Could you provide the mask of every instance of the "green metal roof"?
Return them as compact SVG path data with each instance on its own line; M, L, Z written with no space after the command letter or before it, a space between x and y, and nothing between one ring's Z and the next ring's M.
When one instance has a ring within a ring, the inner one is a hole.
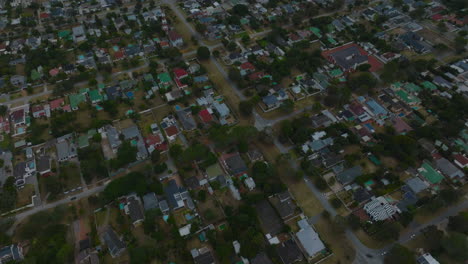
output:
M158 75L158 80L162 83L169 83L171 82L171 78L169 74L170 73L164 72L159 74Z
M94 102L98 102L103 100L103 96L99 93L99 90L95 89L94 90L90 90L88 93L91 101Z
M436 184L441 182L443 178L443 176L434 169L429 163L425 162L424 162L421 167L420 174L424 177L430 182L433 184Z
M408 91L409 92L417 92L421 91L421 87L413 83L407 83L404 87L404 89Z
M422 88L428 89L432 91L437 90L437 86L431 82L429 81L425 81L422 83L420 84L424 87Z
M69 97L70 105L72 109L77 109L79 104L86 101L86 98L84 94L70 94Z

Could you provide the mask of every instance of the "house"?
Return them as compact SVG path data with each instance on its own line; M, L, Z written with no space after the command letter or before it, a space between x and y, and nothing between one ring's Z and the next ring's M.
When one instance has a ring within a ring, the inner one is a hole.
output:
M145 140L145 144L149 153L151 154L154 150L158 150L161 152L163 152L167 150L167 145L163 140L162 134L158 133L159 134L149 135L143 140Z
M228 118L230 114L230 111L228 107L225 103L221 103L217 101L214 101L212 105L215 113L219 119L220 124L223 125L227 124L227 122L226 118Z
M0 249L0 264L4 264L14 262L14 263L22 261L24 259L23 252L23 248L17 244L11 244L13 245L6 246Z
M202 122L206 124L207 123L209 123L213 121L213 115L212 117L213 112L210 108L206 108L206 109L201 110L198 114L199 117Z
M425 161L418 170L418 171L422 177L426 178L431 184L436 184L440 183L443 179L444 177L438 172L426 161Z
M439 262L429 253L425 253L416 258L417 263L420 264L439 264Z
M45 155L44 156L40 156L37 160L37 171L40 175L44 175L50 173L51 171L51 160L49 156Z
M405 182L406 186L415 194L417 194L429 188L429 184L418 177L412 177Z
M307 219L303 219L297 222L300 229L295 235L297 237L297 241L299 246L308 260L312 260L312 259L327 249L324 244L321 240L318 234L309 223Z
M107 227L105 231L101 234L101 238L102 242L106 245L111 256L113 258L119 257L126 249L126 246L123 240L119 238L115 232L111 227Z
M464 169L468 167L468 158L460 154L456 154L452 157L454 157L454 163L461 168Z
M418 53L425 53L430 51L431 49L430 45L424 42L422 37L417 34L417 33L410 31L408 31L400 36L400 38L405 45L409 48L413 50Z
M24 185L25 183L26 178L36 174L36 163L34 159L29 159L29 160L17 163L14 167L13 170L13 175L16 179L15 184L18 186Z
M242 158L238 152L235 153L225 154L221 156L221 163L223 166L226 172L230 174L232 176L238 176L245 173L248 169L247 166Z
M76 43L87 40L86 39L86 33L84 28L81 24L80 26L73 27L72 30L73 41Z
M136 227L140 225L143 222L144 218L141 201L139 197L134 193L132 194L127 196L126 199L126 203L124 207L124 210L126 214L130 216L133 226Z
M182 36L175 31L173 30L172 30L168 32L168 37L170 42L172 46L176 47L180 47L184 44Z
M110 125L106 125L104 128L103 138L107 138L108 140L109 145L111 148L113 153L117 153L118 148L119 148L122 143L120 139L120 135L116 128Z
M436 166L438 170L442 172L444 175L448 176L451 180L455 180L456 178L460 179L464 177L466 175L452 163L448 160L444 158L440 158L435 161Z
M34 118L39 118L45 116L46 116L46 114L45 107L42 105L35 105L31 107L32 114Z
M195 264L215 264L215 260L213 255L210 250L206 247L199 249L193 249L190 251L193 258Z
M299 247L296 242L292 239L290 239L280 244L276 249L277 253L283 263L284 264L290 264L304 260L304 257Z
M391 219L393 218L395 214L400 213L400 210L395 206L390 204L383 196L380 196L375 198L375 197L371 199L371 201L366 204L365 204L363 208L373 221L382 221L386 220Z
M63 98L60 98L53 100L49 102L51 112L52 111L62 109L62 108L64 105L64 100Z
M287 220L294 216L296 213L297 206L294 202L289 191L285 191L277 194L272 197L269 198L270 201L275 209L282 219L286 221Z
M165 192L166 197L168 200L169 206L170 206L172 210L175 210L185 207L186 204L189 209L194 210L195 206L187 190L183 187L178 185L176 181L173 179L168 182L168 183L164 190Z
M272 206L268 201L269 200L264 199L256 204L255 206L262 230L264 234L268 237L274 237L282 232L283 228L283 223L281 219L275 210Z
M155 193L153 192L149 193L148 193L143 196L143 202L144 210L147 211L157 209L159 209L159 203Z
M196 123L192 115L192 111L190 107L188 107L182 110L176 111L176 114L180 123L181 123L184 130L186 130L190 131L196 129L197 127Z
M177 136L180 132L177 126L177 123L174 117L172 116L168 116L164 118L160 124L161 127L164 131L169 141L172 142L177 138Z
M351 44L345 46L339 47L322 53L327 59L334 63L338 66L345 72L349 72L353 71L360 65L368 63L368 56L362 52L359 47L355 44Z
M147 158L148 154L145 143L141 134L137 126L135 125L130 125L132 126L122 129L122 136L123 134L125 140L130 141L132 145L137 147L137 159L142 160Z
M73 136L71 133L58 138L57 139L56 147L57 153L57 159L59 162L63 162L78 156L77 155L77 148L74 141Z
M258 254L255 257L250 260L250 264L273 264L272 260L270 259L266 253L263 252Z

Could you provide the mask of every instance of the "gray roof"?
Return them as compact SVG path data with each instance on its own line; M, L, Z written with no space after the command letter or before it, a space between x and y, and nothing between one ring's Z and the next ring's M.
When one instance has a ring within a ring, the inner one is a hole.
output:
M225 117L225 116L229 115L230 112L229 109L225 103L220 103L216 101L213 103L213 106L218 113L221 117Z
M283 223L279 216L278 215L275 210L268 201L269 200L263 200L256 204L256 209L258 216L260 220L261 226L265 234L269 234L273 236L278 235L276 234L282 233L281 232L283 228Z
M291 264L298 261L303 260L304 258L300 250L300 249L296 243L293 239L290 239L277 247L277 252L281 259L284 264Z
M152 193L148 193L143 196L143 202L145 211L147 211L153 209L158 209L159 207L158 200L154 192L150 192Z
M296 233L298 240L301 244L305 251L309 257L313 257L314 256L325 249L325 245L324 244L321 240L317 232L307 223L307 219L303 219L298 222L303 222L301 226L304 226L300 231Z
M250 260L250 263L253 264L273 264L273 263L269 257L268 257L266 253L262 252L262 253L257 254L254 258Z
M411 178L406 181L406 185L410 188L412 192L416 194L428 188L429 186L429 184L425 182L418 177L415 177Z
M464 173L460 170L452 163L446 159L445 158L441 158L441 159L436 160L436 165L439 170L444 174L451 178L460 177L460 178L464 177Z
M124 251L126 247L125 243L121 240L119 238L115 232L111 227L108 227L104 232L102 235L102 238L107 246L112 257L114 257L118 256Z
M354 46L349 46L351 47L341 50L337 51L329 55L335 60L335 61L337 65L346 70L348 70L352 69L358 65L365 63L368 61L368 57L364 55L361 55L361 54L358 47Z
M106 132L109 143L112 148L116 148L121 145L121 142L119 138L119 133L115 127L109 125L105 127Z
M178 111L176 111L176 115L178 116L179 120L182 124L183 128L186 130L193 130L197 128L196 123L192 115L191 110L190 108L186 108L186 109Z
M142 209L140 203L139 198L135 195L136 196L132 196L127 199L128 206L130 217L133 223L144 219L144 217Z
M122 129L122 133L124 136L125 140L136 140L136 146L138 151L137 156L141 159L145 159L148 155L148 153L145 145L144 140L137 126L135 125L130 126L130 127Z
M337 180L342 184L346 184L350 183L355 180L355 178L362 175L363 173L361 166L357 165L357 166L347 169L337 175L336 176Z
M45 172L51 169L51 166L50 157L46 155L44 156L42 156L37 159L37 170L39 173L44 172Z
M247 166L244 161L239 154L237 154L225 159L225 162L231 174L236 175L240 173L244 172L247 170Z

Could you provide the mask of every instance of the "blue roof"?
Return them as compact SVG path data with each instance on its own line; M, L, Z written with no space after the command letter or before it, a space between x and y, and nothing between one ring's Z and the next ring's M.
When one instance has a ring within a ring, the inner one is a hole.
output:
M276 104L278 101L276 97L277 96L271 95L269 95L262 98L263 103L264 103L269 106L272 105Z
M374 114L379 115L387 115L388 113L389 112L378 103L374 100L372 99L368 101L367 100L367 104L370 108L370 109Z

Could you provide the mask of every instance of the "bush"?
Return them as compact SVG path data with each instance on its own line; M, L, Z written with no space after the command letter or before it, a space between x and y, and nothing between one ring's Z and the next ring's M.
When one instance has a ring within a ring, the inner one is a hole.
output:
M342 201L341 203L340 199L336 198L333 198L331 201L331 205L336 209L340 208L342 205Z

